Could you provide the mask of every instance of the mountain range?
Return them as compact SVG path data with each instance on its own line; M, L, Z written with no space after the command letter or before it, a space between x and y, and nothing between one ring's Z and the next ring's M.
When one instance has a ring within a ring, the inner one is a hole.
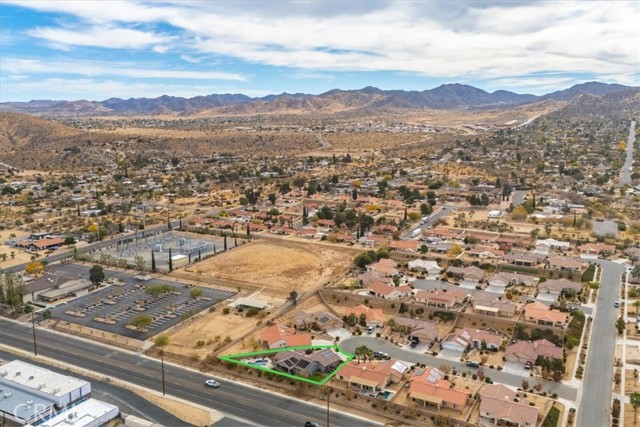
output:
M571 101L583 96L594 97L591 101L613 94L637 93L640 88L596 82L589 82L541 96L499 90L491 93L475 87L458 83L442 85L433 89L421 91L383 90L371 86L356 90L344 90L336 89L317 95L297 93L293 94L268 95L260 98L237 94L214 94L189 98L164 95L157 98L111 98L100 102L83 100L73 101L37 100L26 102L10 102L0 103L0 111L5 111L52 115L114 115L159 114L205 115L210 114L230 115L327 113L356 112L369 114L406 111L471 109L511 107L541 101Z

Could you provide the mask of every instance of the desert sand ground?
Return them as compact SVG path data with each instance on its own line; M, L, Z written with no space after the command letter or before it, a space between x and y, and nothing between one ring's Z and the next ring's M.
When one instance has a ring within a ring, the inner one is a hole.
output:
M316 287L345 272L352 263L353 257L352 252L318 245L301 244L288 241L275 242L263 240L258 240L234 249L221 255L208 259L197 266L203 277L212 277L256 284L268 289L289 292L295 290L299 293Z

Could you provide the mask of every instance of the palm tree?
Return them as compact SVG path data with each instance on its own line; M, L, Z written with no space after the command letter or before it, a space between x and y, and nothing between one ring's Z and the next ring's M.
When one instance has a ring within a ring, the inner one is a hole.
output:
M359 363L361 358L365 361L373 356L373 352L368 346L364 345L360 346L355 349L355 354Z

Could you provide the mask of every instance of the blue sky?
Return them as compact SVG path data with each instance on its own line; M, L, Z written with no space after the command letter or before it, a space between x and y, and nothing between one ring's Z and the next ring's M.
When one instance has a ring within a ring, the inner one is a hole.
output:
M3 0L0 4L0 102L40 99L103 100L112 97L156 97L164 94L187 97L215 93L243 93L253 97L286 92L321 93L335 88L354 89L372 85L384 89L425 90L451 81L469 84L488 90L506 89L521 93L542 94L590 80L640 85L640 2L634 1L446 1L215 1L165 0L151 1L25 1Z

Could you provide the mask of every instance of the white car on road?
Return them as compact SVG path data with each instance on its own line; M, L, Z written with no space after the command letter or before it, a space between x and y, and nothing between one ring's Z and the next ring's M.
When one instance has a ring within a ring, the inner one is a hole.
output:
M209 387L216 388L217 388L221 385L214 379L208 379L205 381L205 385Z

